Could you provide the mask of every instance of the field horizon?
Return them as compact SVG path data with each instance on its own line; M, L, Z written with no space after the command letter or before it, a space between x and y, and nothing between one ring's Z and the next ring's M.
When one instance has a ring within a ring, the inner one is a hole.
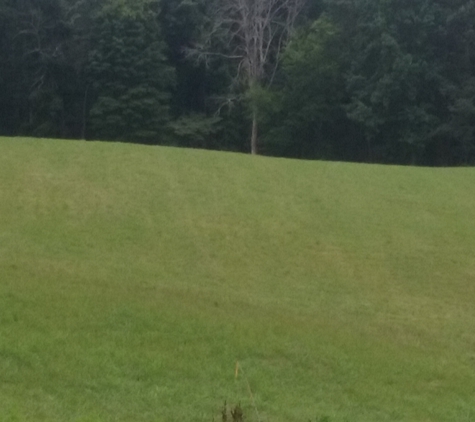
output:
M475 420L475 178L475 168L427 168L284 159L212 151L101 142L16 138L0 138L0 421L219 421L223 402L242 405L247 421L290 422L373 422L396 421L435 422ZM235 377L236 361L242 370Z

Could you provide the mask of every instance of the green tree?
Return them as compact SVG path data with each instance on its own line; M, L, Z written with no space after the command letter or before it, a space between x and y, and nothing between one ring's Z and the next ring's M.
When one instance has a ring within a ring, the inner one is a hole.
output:
M367 144L368 160L373 161L412 163L422 162L426 145L430 141L434 128L440 124L440 103L442 102L440 66L434 49L434 40L438 37L443 18L440 9L430 0L405 1L385 0L340 0L330 7L330 14L345 32L342 44L346 49L347 69L345 73L349 102L346 107L349 118L362 127Z
M434 135L428 147L427 154L432 163L442 165L465 164L473 164L475 160L475 0L455 0L451 2L435 1L444 18L441 34L437 39L435 45L436 54L439 59L442 76L442 84L441 91L444 97L444 102L442 102L444 119L441 125L434 131Z
M258 108L258 102L254 101L260 94L262 88L271 84L278 64L281 52L294 28L296 20L305 4L305 0L219 0L209 2L208 12L210 16L208 27L202 32L203 36L200 44L189 51L200 59L206 61L215 57L227 59L233 66L235 76L231 85L237 99L247 98L250 111L251 125L250 150L253 155L258 153L258 119L260 112Z
M89 137L111 140L157 143L163 142L169 117L170 94L174 81L174 70L168 63L164 53L165 49L158 19L158 3L152 0L138 1L108 1L97 18L93 45L88 66L88 73L92 86L93 104L89 113L90 121Z
M55 0L49 0L38 3L26 0L16 2L10 0L3 3L0 9L2 56L1 74L3 113L5 128L8 132L23 134L51 136L60 135L62 123L61 108L61 97L58 91L61 83L56 78L66 65L64 47L69 38L69 31L59 3Z
M346 143L351 122L347 118L343 107L346 97L344 79L340 60L339 31L336 25L325 16L322 17L309 26L298 31L287 46L283 55L282 64L275 90L267 94L271 96L261 108L266 111L262 119L266 121L265 149L267 153L295 157L308 158L343 159L342 154L347 159L354 159L349 152L354 152ZM354 132L352 131L352 142L354 142Z
M1 111L0 130L3 134L60 137L79 137L82 125L82 109L85 86L83 70L88 47L88 35L90 31L90 17L97 2L90 0L47 0L40 2L29 0L5 0L0 6L0 91L0 107Z
M230 82L229 72L224 61L214 60L212 65L186 59L186 52L199 37L202 26L208 21L206 0L185 1L179 0L162 0L160 19L164 36L168 46L167 55L176 72L176 84L173 90L171 105L171 111L172 121L170 125L173 144L181 146L218 149L244 150L244 135L237 133L233 125L238 127L235 117L236 109L220 108L220 101Z

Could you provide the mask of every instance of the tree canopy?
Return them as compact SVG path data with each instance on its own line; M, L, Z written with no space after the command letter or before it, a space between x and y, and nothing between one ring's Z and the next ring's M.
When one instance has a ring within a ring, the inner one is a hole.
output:
M0 7L0 135L97 139L230 150L301 158L426 165L466 165L475 163L475 0L254 0L228 0L217 5L213 0L44 0L4 0ZM189 51L206 53L206 60L198 61Z

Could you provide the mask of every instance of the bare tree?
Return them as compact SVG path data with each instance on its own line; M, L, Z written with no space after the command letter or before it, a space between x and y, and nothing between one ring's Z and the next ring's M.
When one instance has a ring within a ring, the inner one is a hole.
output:
M233 61L236 66L236 78L234 82L243 86L245 91L250 92L257 88L271 85L279 60L280 54L293 30L296 18L302 9L306 0L215 0L210 3L210 14L211 18L209 28L204 31L202 43L189 50L189 54L203 60L207 60L214 56L221 56ZM258 112L256 103L251 100L252 121L251 140L251 154L257 154L258 148Z

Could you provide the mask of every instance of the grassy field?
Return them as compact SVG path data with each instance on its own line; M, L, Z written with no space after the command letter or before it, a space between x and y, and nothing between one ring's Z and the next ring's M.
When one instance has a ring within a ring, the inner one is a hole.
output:
M249 382L261 422L305 422L326 418L330 422L438 421L475 422L475 168L437 169L299 161L214 152L106 143L2 138L0 142L0 421L219 421L222 402L241 403L248 421L258 421L248 390ZM236 360L242 369L235 379Z

